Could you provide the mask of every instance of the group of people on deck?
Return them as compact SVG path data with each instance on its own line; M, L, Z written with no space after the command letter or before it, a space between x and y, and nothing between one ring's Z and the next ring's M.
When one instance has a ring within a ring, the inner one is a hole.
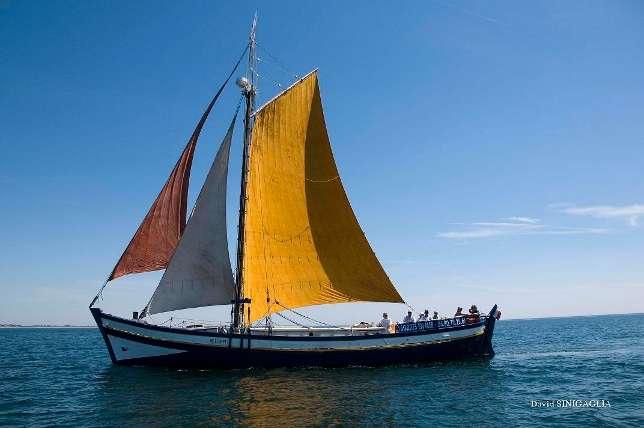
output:
M439 315L437 311L433 311L433 315L430 319L429 310L425 309L425 311L419 314L415 320L412 311L408 311L402 322L405 323L412 323L439 319ZM467 323L472 323L480 321L480 314L476 305L472 305L467 314L463 314L463 307L458 307L454 317L465 317ZM391 323L387 313L383 313L383 318L376 326L389 329Z
M408 311L406 316L404 317L403 322L404 323L427 321L431 319L435 319L433 320L439 319L438 311L434 311L433 314L432 318L430 318L429 312L427 309L422 313L420 313L416 319L415 321L414 318L412 314L412 311Z

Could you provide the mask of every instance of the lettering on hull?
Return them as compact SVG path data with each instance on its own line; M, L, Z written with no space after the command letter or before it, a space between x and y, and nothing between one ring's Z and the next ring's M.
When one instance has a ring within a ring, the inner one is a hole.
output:
M466 325L465 317L458 317L456 318L424 321L396 324L396 333L405 333L427 331L462 326Z

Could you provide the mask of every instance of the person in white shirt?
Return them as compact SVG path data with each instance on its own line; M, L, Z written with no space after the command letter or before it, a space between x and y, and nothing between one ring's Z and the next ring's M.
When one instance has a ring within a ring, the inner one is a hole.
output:
M413 323L414 321L413 314L412 316L412 311L408 311L406 317L404 317L403 322L404 323Z
M424 321L430 320L429 319L429 312L426 308L426 310L418 316L417 322Z
M389 328L390 324L390 320L388 319L388 315L387 313L383 313L383 317L381 321L377 324L377 327L381 327L386 329L387 331Z

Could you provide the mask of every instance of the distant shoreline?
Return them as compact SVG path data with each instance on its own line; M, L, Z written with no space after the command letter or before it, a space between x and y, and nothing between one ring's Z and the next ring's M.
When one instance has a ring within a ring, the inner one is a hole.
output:
M549 316L523 317L525 318L507 318L504 320L511 321L525 321L534 320L551 319L574 318L596 317L613 316L623 316L644 315L644 312L634 312L632 313L622 313L600 314L574 315Z
M644 313L634 312L636 313L599 314L579 315L568 315L560 316L538 317L514 318L502 318L503 321L526 321L535 320L552 319L575 318L593 317L616 316L623 316L644 315ZM46 324L36 325L26 325L12 324L6 323L8 324L0 324L0 329L8 329L33 328L48 329L46 328L55 329L63 328L76 329L85 329L89 328L96 329L97 325L50 325Z
M89 328L97 328L96 326L88 325L79 326L69 325L16 325L9 324L5 325L0 325L0 329L10 329L33 328L41 328L39 329L56 328L82 329Z

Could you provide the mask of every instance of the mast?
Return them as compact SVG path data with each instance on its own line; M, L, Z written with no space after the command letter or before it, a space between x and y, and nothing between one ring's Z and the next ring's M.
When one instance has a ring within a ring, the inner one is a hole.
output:
M249 147L251 142L252 120L252 114L255 107L256 85L256 43L255 34L257 19L257 14L255 13L249 37L249 41L248 76L238 79L237 83L246 99L246 105L244 123L244 136L242 166L239 215L238 222L237 253L235 287L235 296L233 312L233 329L237 331L244 325L244 303L250 303L250 299L244 299L243 280L244 241L246 206Z

